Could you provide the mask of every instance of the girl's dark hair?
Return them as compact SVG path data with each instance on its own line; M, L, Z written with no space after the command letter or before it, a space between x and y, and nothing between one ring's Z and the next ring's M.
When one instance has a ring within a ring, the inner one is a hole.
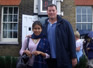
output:
M42 29L42 25L40 21L34 21L34 23L32 25L32 29L34 29L35 25L39 25Z

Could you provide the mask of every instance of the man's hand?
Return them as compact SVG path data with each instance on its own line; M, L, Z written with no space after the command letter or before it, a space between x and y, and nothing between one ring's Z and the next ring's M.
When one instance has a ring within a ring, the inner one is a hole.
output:
M91 49L89 48L87 48L87 51Z
M31 35L27 35L26 37L31 37Z
M77 65L77 58L73 58L72 60L72 64L73 68Z

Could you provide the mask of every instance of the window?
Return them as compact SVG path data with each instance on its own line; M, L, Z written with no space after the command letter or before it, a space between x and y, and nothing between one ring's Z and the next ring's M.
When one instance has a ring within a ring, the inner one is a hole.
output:
M63 12L61 10L61 5L63 1L64 0L34 0L34 13L42 16L43 15L47 16L47 14L46 9L49 4L55 4L57 7L57 13L58 15L62 15L63 17Z
M91 31L93 27L92 28L93 23L92 18L92 7L90 6L77 6L76 9L76 26L78 30L86 30Z
M56 4L56 0L40 0L38 1L39 3L38 9L39 11L39 15L45 15L46 13L46 8L48 5L54 3L52 4Z
M45 11L47 6L50 4L52 4L52 0L42 0L42 8L40 8L44 11Z
M5 41L7 42L10 41L12 42L12 41L16 42L18 37L18 7L15 7L9 6L7 7L3 7L2 16L2 35L1 33L2 37L1 35L2 39L0 40Z
M41 23L44 24L45 24L45 20L49 17L40 17L38 18Z

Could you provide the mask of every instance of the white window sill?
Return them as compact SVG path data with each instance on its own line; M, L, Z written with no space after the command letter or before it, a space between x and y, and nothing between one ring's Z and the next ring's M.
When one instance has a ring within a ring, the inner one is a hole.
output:
M0 44L20 44L17 42L0 42Z

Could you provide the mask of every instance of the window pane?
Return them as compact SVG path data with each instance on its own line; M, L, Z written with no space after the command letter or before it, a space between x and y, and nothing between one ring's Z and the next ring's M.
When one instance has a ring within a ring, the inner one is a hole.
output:
M4 15L3 18L3 22L7 22L7 15Z
M15 16L14 14L13 18L13 22L17 22L17 18L18 19L16 14Z
M77 22L81 22L81 15L77 15Z
M8 22L12 22L12 15L8 15Z
M78 23L76 25L77 30L81 30L81 25L82 24Z
M13 30L18 30L18 24L16 23L14 24L13 25Z
M39 21L43 24L45 24L45 19L49 18L47 17L39 17Z
M82 7L82 14L86 14L86 7Z
M12 38L12 31L8 31L8 38Z
M3 31L3 38L7 38L7 31Z
M81 14L81 7L77 7L76 9L76 13L79 14Z
M13 8L11 7L9 7L9 14L12 14L13 12Z
M82 26L82 30L86 30L86 23L83 23Z
M92 15L88 15L88 22L92 22Z
M18 7L14 7L14 14L18 14Z
M12 24L8 23L10 24L7 24L7 26L8 28L6 29L11 30L12 30Z
M92 29L92 23L88 23L88 30L91 31Z
M8 8L6 7L4 7L4 14L7 14L8 12Z
M17 31L14 31L13 34L13 38L17 38Z
M87 13L90 15L92 15L92 8L90 7L87 8Z
M3 25L3 30L7 30L7 24L5 22Z
M42 0L42 9L45 10L46 10L46 7L50 4L52 4L52 0Z
M82 22L86 22L86 15L82 15Z

